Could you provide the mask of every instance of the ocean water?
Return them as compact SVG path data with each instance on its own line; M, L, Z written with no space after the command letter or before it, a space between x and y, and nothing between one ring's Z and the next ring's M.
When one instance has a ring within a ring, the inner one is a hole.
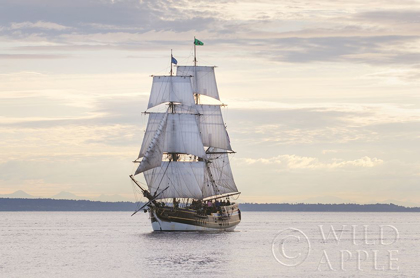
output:
M0 212L0 277L420 277L420 213L381 213L261 212L243 212L242 221L234 232L207 233L191 232L152 232L148 215L143 213L130 217L131 212Z

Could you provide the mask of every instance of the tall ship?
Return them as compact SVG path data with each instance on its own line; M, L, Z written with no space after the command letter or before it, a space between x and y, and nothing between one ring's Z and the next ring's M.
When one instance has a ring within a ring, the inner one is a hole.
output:
M171 69L169 75L159 76L153 76L153 81L147 109L144 113L148 115L148 122L139 154L134 163L138 163L134 174L129 176L135 185L148 200L132 214L143 211L149 214L153 231L233 231L241 220L241 213L238 206L233 199L240 194L234 180L228 156L233 153L230 141L222 115L220 99L215 76L214 66L197 66L196 47L204 44L194 37L194 56L193 65L183 66L177 64L177 60L171 55ZM219 104L203 104L204 96L217 100ZM146 184L139 182L136 175L143 174ZM150 112L151 109L160 106L162 112ZM176 68L176 75L173 69L174 64Z

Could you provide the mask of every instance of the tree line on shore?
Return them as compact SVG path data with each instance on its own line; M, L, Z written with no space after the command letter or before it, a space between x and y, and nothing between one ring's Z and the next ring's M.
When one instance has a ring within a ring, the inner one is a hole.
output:
M3 198L0 198L0 211L134 211L139 205L138 203L128 202L106 202L83 200L68 200L46 199ZM242 203L238 205L242 211L281 211L286 212L290 211L315 212L420 212L420 207L406 207L393 204L325 204L285 203Z

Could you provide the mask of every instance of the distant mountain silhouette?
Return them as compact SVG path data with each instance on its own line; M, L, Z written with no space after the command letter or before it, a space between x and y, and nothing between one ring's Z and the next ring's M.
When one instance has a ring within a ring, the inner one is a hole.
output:
M21 190L19 190L9 194L0 194L0 198L39 198L34 196L33 196Z
M69 192L63 191L61 191L61 192L57 194L52 196L51 199L58 199L75 200L79 200L83 199L87 200L88 198L81 197Z

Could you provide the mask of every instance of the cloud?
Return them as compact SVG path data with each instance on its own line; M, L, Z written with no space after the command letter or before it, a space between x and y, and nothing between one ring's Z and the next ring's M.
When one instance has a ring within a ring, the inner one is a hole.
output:
M3 5L0 15L0 24L4 25L11 23L12 29L37 28L59 31L76 32L83 34L99 33L108 31L113 32L128 31L129 33L154 31L169 31L181 32L184 30L201 30L208 27L215 21L211 16L212 12L204 13L192 13L182 9L171 1L139 1L135 0L117 1L87 1L81 0L48 2L37 0L35 1L7 1Z
M371 144L394 144L399 141L414 147L416 138L420 137L419 127L420 123L420 109L415 105L352 103L281 103L269 102L263 110L264 102L251 102L249 103L239 103L237 107L232 107L228 114L228 130L233 138L242 144L246 144L250 148L277 148L284 145L293 146L316 146L325 149L342 149L342 145L347 144L346 148L356 147L362 144L367 148L372 148Z
M294 155L279 155L279 156L268 158L261 158L257 159L247 158L243 160L248 164L262 163L263 164L281 164L284 168L292 170L295 169L307 169L316 170L325 169L329 170L334 169L345 169L366 168L370 168L375 167L382 164L384 161L380 159L376 158L371 158L367 156L357 159L353 160L345 161L339 159L335 159L331 162L321 162L318 158L312 157L305 157Z
M420 11L411 8L410 1L402 3L398 10L384 8L380 9L373 5L361 10L345 4L346 9L340 9L328 2L322 3L323 9L319 10L319 5L297 1L292 5L275 1L264 1L259 5L246 1L237 2L217 1L210 3L199 1L193 4L188 1L138 1L134 0L118 1L60 1L52 3L41 0L34 1L6 1L0 13L0 23L4 34L12 39L21 38L34 42L39 41L54 43L60 45L22 45L13 48L28 47L42 51L47 50L71 49L75 51L109 49L153 51L167 45L182 45L179 40L191 38L191 31L197 32L206 37L206 42L218 47L217 51L236 50L240 46L241 51L231 55L263 58L270 62L293 63L317 63L322 62L345 63L360 63L374 65L415 65L420 57L420 50L416 46L420 40L416 27L419 20Z
M69 58L72 56L70 55L50 54L0 54L0 59L15 59L19 60L38 59L62 59Z
M420 23L420 10L412 9L411 10L407 9L394 9L390 10L384 10L368 11L355 14L355 18L360 19L367 21L379 23L396 24L416 24Z
M418 65L414 66L416 67L410 68L398 68L386 69L365 75L364 78L380 80L383 84L399 86L404 85L411 85L420 82L420 69Z
M110 151L109 155L86 155L82 153L75 155L59 154L55 155L39 155L35 153L30 157L10 159L6 162L0 162L0 186L3 190L14 191L19 189L31 192L36 196L43 195L51 196L52 194L62 190L70 190L75 193L80 192L95 192L98 196L98 192L110 194L121 193L131 193L131 188L128 176L133 165L130 160L136 155L118 154L114 154ZM115 191L115 185L123 183L127 181L126 185L120 186ZM48 194L43 192L48 190Z
M57 30L63 30L70 29L72 28L68 27L52 22L37 21L36 23L26 21L24 22L20 22L18 23L14 22L10 24L10 28L11 30L22 29L32 28L33 29L38 29Z
M257 53L256 54L265 56L273 61L282 62L298 63L319 62L351 62L373 64L373 65L382 64L409 64L416 65L420 57L420 53L415 49L411 51L405 45L420 41L420 36L407 36L396 35L392 36L371 36L323 37L300 38L296 37L273 39L266 39L266 45L272 46L268 49Z
M324 150L323 149L322 154L336 153L339 151L337 150Z

